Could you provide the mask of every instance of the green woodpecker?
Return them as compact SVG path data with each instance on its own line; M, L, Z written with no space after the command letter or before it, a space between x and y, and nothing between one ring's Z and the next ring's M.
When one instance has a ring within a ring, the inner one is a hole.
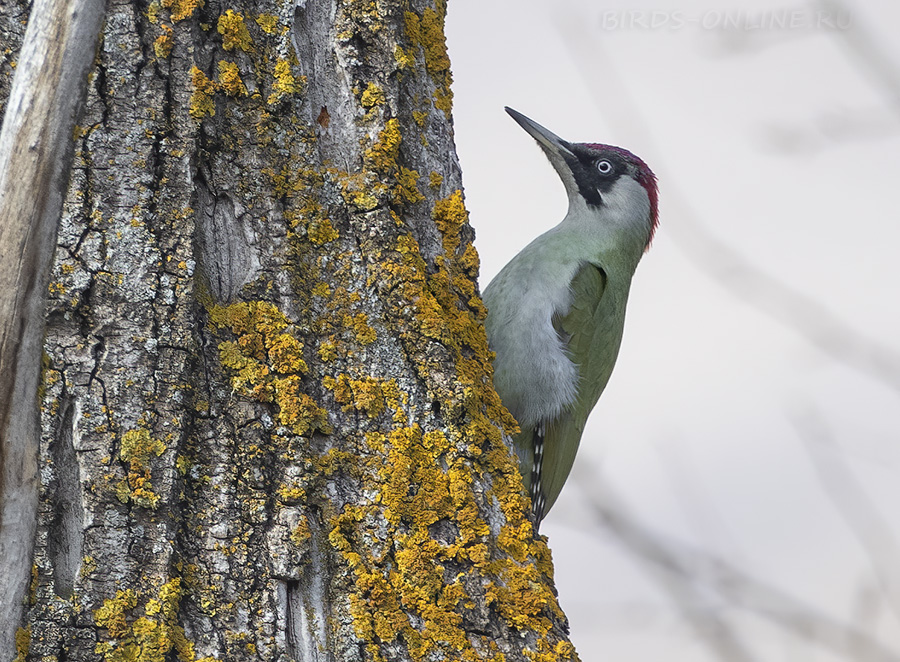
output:
M567 142L515 110L505 110L538 142L563 182L568 198L568 212L560 223L531 242L504 267L483 292L488 312L486 327L491 348L495 351L494 384L504 404L520 424L521 432L513 438L521 471L531 496L535 528L555 502L571 470L587 418L607 384L616 361L622 337L627 298L635 268L651 242L658 223L658 194L655 176L641 159L621 148L607 145Z

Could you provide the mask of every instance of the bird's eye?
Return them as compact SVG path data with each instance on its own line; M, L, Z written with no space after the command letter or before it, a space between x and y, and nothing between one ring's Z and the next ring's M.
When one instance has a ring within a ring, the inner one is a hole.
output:
M612 173L613 167L609 160L602 159L604 160L600 160L596 163L596 167L599 172L604 175Z

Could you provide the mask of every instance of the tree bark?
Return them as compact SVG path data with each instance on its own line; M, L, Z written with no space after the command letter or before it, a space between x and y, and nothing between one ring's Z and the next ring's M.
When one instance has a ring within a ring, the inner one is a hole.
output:
M520 476L502 435L515 427L495 393L477 283L478 260L466 214L452 135L450 73L443 35L444 0L317 0L251 3L156 0L148 4L112 1L93 75L52 272L44 373L41 511L26 660L110 660L550 660L575 658L553 587L549 549L532 532Z
M57 229L72 160L72 132L84 100L88 72L93 60L103 12L102 0L37 0L33 6L18 66L7 101L0 137L0 659L10 659L14 654L16 632L22 617L23 601L31 574L33 545L37 522L39 425L37 392L40 374L46 292ZM6 31L18 43L18 35L12 26Z

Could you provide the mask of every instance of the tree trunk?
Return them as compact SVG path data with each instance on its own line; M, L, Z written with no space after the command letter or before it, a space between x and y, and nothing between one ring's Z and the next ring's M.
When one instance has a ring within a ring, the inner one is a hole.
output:
M494 393L477 284L478 259L467 220L452 135L450 73L443 37L444 0L319 0L228 4L198 0L155 0L149 3L111 2L78 142L51 281L43 391L42 494L35 574L20 660L99 660L550 660L575 658L552 584L552 564L544 539L534 539L518 470L502 435L515 426Z
M38 462L40 431L37 393L40 376L48 272L56 243L56 233L72 161L72 132L84 100L88 72L92 64L103 13L103 0L36 0L21 50L21 58L10 90L0 89L8 100L0 134L0 660L14 656L15 636L22 618L23 603L31 573L38 504ZM19 46L20 34L11 26L0 33Z

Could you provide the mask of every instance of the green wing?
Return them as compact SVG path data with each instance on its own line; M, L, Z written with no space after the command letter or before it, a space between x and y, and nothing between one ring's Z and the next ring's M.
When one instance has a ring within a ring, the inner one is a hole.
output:
M549 424L545 434L541 479L545 500L542 514L548 512L557 498L572 468L587 418L608 382L621 342L621 308L612 300L616 295L607 288L607 275L598 265L587 263L579 269L570 285L573 298L570 310L564 317L554 320L554 325L567 342L569 356L579 368L578 394L575 403Z

